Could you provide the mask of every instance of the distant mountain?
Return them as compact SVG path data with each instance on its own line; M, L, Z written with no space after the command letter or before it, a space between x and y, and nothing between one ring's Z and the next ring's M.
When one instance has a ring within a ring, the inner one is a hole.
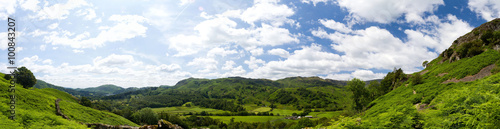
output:
M42 89L47 88L51 88L66 92L72 95L79 97L83 96L88 97L95 97L112 95L132 91L138 90L141 88L132 87L128 88L124 88L114 85L109 84L96 87L84 88L78 88L76 89L59 86L48 83L42 80L37 80L37 82L34 86L35 88Z
M115 85L109 84L105 84L107 85L102 85L97 87L93 87L81 89L79 88L75 90L80 91L84 91L97 93L101 94L110 95L122 93L130 91L134 91L140 89L135 87L127 88L123 88Z
M57 86L46 82L42 80L37 80L37 82L34 86L34 87L39 89L50 88L56 89L60 91L63 91L70 94L78 97L85 96L89 97L90 96L103 96L107 94L103 93L99 93L87 91L83 91L77 90L70 88L63 87L61 86Z

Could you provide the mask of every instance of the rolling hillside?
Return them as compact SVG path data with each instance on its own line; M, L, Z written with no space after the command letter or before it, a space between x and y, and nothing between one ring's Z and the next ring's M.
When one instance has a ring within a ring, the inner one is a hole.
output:
M500 42L500 19L497 19L484 24L465 35L457 39L450 48L445 51L437 58L431 61L424 70L410 75L410 80L406 81L396 89L373 101L366 107L364 112L352 117L339 117L330 128L500 128L500 98L500 74L498 74L500 67L500 54L499 50ZM415 83L414 79L417 74L422 75L423 80L419 83Z
M16 89L15 93L16 97L16 120L14 121L7 118L10 116L10 92L8 91L9 85L8 81L3 78L4 74L0 74L1 78L0 79L0 110L2 114L0 117L0 127L5 128L86 128L86 126L78 122L89 123L102 123L112 125L127 125L138 126L138 125L120 116L108 112L104 112L80 105L76 99L72 95L58 90L49 88L41 89L24 89L21 85L16 85ZM59 98L63 100L59 104L62 112L70 118L71 120L64 119L63 117L56 115L55 101Z

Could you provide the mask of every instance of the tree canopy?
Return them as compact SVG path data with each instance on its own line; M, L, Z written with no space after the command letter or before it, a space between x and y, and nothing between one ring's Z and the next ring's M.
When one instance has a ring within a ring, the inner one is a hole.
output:
M35 77L31 71L25 67L24 66L19 68L14 73L16 80L16 82L22 85L23 85L23 87L27 89L33 87L36 83L37 81Z

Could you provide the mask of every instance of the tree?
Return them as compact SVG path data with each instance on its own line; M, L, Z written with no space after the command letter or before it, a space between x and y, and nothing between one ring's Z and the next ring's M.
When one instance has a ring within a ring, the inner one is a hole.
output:
M429 62L428 61L424 61L422 65L424 68L427 67L427 66Z
M368 91L370 95L370 100L373 100L382 95L383 95L380 82L376 81L370 81L368 85Z
M16 82L22 85L23 85L23 87L27 89L33 87L36 83L37 80L36 79L32 72L30 70L23 66L23 67L18 68L17 71L14 72L14 76L16 80Z
M157 124L158 120L158 116L157 114L153 112L151 108L147 107L148 108L144 108L138 111L133 114L132 115L133 120L138 124L148 124L150 125Z
M359 111L362 110L366 103L369 95L368 91L365 87L365 82L360 80L360 79L355 78L348 82L347 87L353 94L353 96L352 97L355 104L354 107L354 109Z
M90 100L85 97L82 97L80 101L80 104L87 107L92 107L92 104Z
M4 77L4 79L9 80L13 79L12 78L10 74L5 74Z

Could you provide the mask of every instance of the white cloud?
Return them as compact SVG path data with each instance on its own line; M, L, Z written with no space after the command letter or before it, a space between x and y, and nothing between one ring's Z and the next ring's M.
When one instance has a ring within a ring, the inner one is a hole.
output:
M263 54L264 52L263 48L253 48L255 49L251 49L249 50L252 55L255 56L259 56Z
M0 19L7 19L9 15L13 14L15 13L15 9L17 6L16 1L14 0L3 0L1 1L0 2Z
M196 58L189 62L188 62L187 66L194 66L198 68L203 68L199 70L198 71L198 72L203 73L207 73L216 71L218 69L217 66L218 62L215 59L211 58Z
M226 49L219 47L215 47L217 48L214 48L209 51L208 50L207 56L210 57L215 57L217 55L224 57L228 55L235 54L238 52L235 50L224 50Z
M179 0L182 1L178 4L181 6L182 6L193 3L196 1L194 0Z
M370 80L379 79L383 78L386 74L382 73L373 73L373 71L367 70L357 70L355 71L350 73L332 74L328 74L325 78L337 80L350 80L354 78L357 78L366 81Z
M1 40L0 41L0 48L1 50L5 50L9 47L8 45L9 41L7 37L8 37L7 34L7 32L0 32L0 39L3 39Z
M500 1L496 0L469 0L468 4L468 8L472 11L478 14L484 19L488 21L490 21L496 18L500 17Z
M44 64L50 64L48 65L52 64L52 60L50 59L46 59L41 62Z
M233 43L241 46L248 51L256 49L259 46L275 46L284 44L288 43L299 42L296 35L292 35L287 29L275 27L267 24L262 24L262 27L256 28L255 29L251 28L247 29L243 28L236 28L237 24L236 22L226 17L217 17L217 18L206 20L197 25L194 29L198 32L198 35L188 35L180 34L173 37L169 38L169 48L174 49L179 52L173 56L183 56L195 54L203 50L216 47L221 45L225 45Z
M349 70L347 64L343 62L339 55L322 51L321 45L315 44L314 43L310 46L304 46L301 50L297 50L284 61L270 61L266 65L264 61L259 62L264 64L261 68L256 65L251 66L250 63L244 62L250 65L248 67L255 70L251 72L247 75L251 77L262 78L270 78L275 79L293 76L315 76L319 74L329 74L333 72L339 72L339 70ZM255 60L254 58L250 60Z
M40 47L39 47L41 51L45 51L46 49L46 45L40 45Z
M337 0L337 4L341 7L345 8L350 13L350 17L356 22L363 21L375 22L384 23L389 23L394 21L405 14L406 22L417 22L422 21L417 17L421 17L427 12L431 13L438 9L438 5L444 5L444 0Z
M156 86L163 85L174 85L176 82L186 78L192 76L189 72L180 71L180 66L176 64L172 64L168 65L164 64L158 65L146 65L145 68L141 61L133 61L141 65L121 65L121 67L109 67L112 66L117 66L117 64L122 64L129 61L131 58L126 55L116 55L112 54L105 58L99 57L96 58L98 62L92 64L72 65L68 63L63 63L59 65L51 65L54 63L49 59L42 59L35 55L31 57L27 57L20 60L19 62L21 66L25 66L33 72L37 77L37 78L56 85L75 88L77 87L82 88L89 87L93 87L105 84L113 84L126 87ZM108 65L101 64L103 63Z
M222 70L225 70L229 71L221 75L221 77L225 77L238 76L243 76L246 72L241 65L236 67L233 66L237 64L233 61L226 61L226 62L222 68Z
M454 15L449 15L444 19L435 21L434 15L428 18L429 24L428 29L410 30L403 31L408 35L408 40L404 42L398 38L394 37L388 30L373 26L365 29L352 31L352 34L345 34L336 32L332 33L329 33L322 29L315 30L311 31L314 36L332 40L332 48L337 51L344 53L346 55L342 55L343 62L349 65L351 69L353 68L374 69L385 69L389 70L395 67L398 68L402 67L404 71L411 73L420 70L420 64L425 60L429 60L436 57L440 53L451 45L452 42L460 36L468 32L473 28L467 23L458 19Z
M76 49L72 50L74 53L84 53L84 50L81 50Z
M89 32L85 32L77 35L72 38L71 37L73 34L66 31L53 31L48 34L44 35L44 40L46 43L50 43L54 45L63 45L70 46L73 48L95 48L104 46L105 43L110 42L115 42L122 41L140 36L145 38L146 32L148 28L139 23L147 21L144 17L135 15L113 15L109 17L109 21L113 21L117 23L114 26L106 28L102 28L100 33L95 38L89 38L90 34Z
M93 61L94 65L99 66L121 66L126 64L130 64L135 62L133 56L129 55L119 55L113 54L104 58L100 56L97 57L93 59Z
M322 2L326 3L330 0L301 0L302 3L306 3L310 4L311 2L314 6L318 5L316 4Z
M276 55L284 58L288 58L290 56L289 52L285 50L280 48L276 48L276 49L269 50L268 53L272 55Z
M57 23L52 23L54 24L50 24L47 28L52 29L54 29L58 27L60 25Z
M265 21L269 22L274 26L280 26L284 24L285 23L294 23L294 21L290 19L287 18L291 16L295 13L292 9L285 5L280 5L276 4L276 1L273 2L257 2L251 7L242 12L240 16L241 19L249 24L253 25L257 21Z
M51 6L44 6L43 9L39 10L37 14L34 16L40 20L49 19L57 19L61 20L62 19L66 19L70 13L70 11L76 8L82 7L85 6L89 6L89 4L84 0L68 0L67 3L63 4L55 4Z
M149 8L148 9L148 10L143 13L143 16L148 19L148 22L153 25L157 28L163 31L165 31L169 29L175 19L174 19L176 16L174 12L169 9L171 8L164 5L155 5Z
M37 5L40 3L38 0L20 0L19 3L22 9L25 10L30 10L34 12L39 10L41 8Z
M84 16L84 19L87 20L91 20L95 18L96 18L96 14L94 9L88 8L87 9L83 9L76 12L76 15L80 16Z
M326 27L340 32L347 33L351 32L352 31L351 28L346 26L345 24L337 22L333 20L321 19L319 19L319 22Z
M166 72L172 72L180 70L182 68L177 64L172 64L170 65L162 64L156 68L156 70Z
M245 60L244 63L247 64L250 69L255 69L259 67L259 64L265 64L266 62L260 59L256 59L256 58L252 56L251 55L250 60Z

